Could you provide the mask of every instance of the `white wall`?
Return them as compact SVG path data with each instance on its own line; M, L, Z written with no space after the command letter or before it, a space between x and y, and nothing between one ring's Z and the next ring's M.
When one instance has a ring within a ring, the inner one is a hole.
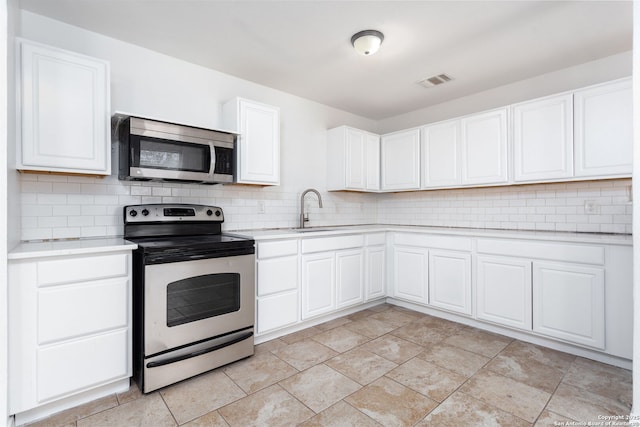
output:
M121 235L122 231L122 206L128 204L170 202L214 204L224 208L226 215L225 229L274 228L297 226L300 194L305 188L315 187L323 194L324 208L319 210L313 197L308 197L311 225L380 223L630 233L631 219L627 193L630 180L474 189L431 191L377 195L326 191L325 130L344 124L371 131L389 131L456 116L631 74L629 54L622 54L496 89L391 119L376 122L173 58L34 14L21 11L21 34L26 38L109 60L111 64L112 109L213 128L220 127L220 104L233 97L240 96L280 107L282 133L281 186L261 187L237 185L209 186L186 184L123 182L112 176L105 179L24 174L20 175L22 216L21 239L26 240ZM597 215L584 216L584 200L597 199L600 211ZM262 203L266 213L259 213Z

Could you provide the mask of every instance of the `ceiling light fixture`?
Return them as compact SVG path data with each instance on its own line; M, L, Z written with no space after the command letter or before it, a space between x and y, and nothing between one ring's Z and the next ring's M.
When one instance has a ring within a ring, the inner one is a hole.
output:
M384 35L380 31L374 30L365 30L357 33L352 36L351 42L356 51L361 54L366 56L371 55L377 52L381 44L384 39Z

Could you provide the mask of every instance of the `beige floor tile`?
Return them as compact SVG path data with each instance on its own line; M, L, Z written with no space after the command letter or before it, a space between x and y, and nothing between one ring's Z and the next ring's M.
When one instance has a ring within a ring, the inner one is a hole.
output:
M546 409L557 414L561 415L580 422L603 421L597 417L600 415L629 415L629 407L616 400L607 398L595 393L590 392L585 389L562 383L561 383L552 397Z
M343 401L341 401L323 411L299 426L304 427L380 427L380 424L376 422L372 419Z
M268 426L272 427L297 425L299 423L308 419L315 413L305 406L279 386L274 385L237 401L218 410L231 427L243 427L254 426L259 427Z
M314 411L318 413L331 406L357 390L362 386L336 371L325 365L318 365L311 368L285 380L279 383L282 387Z
M229 425L220 414L217 410L206 414L181 426L182 427L229 427Z
M130 387L126 392L118 393L116 396L119 404L121 405L137 399L143 395L136 383L132 379Z
M444 400L467 380L467 377L445 369L418 358L414 358L399 366L395 369L386 374L386 376L438 402L442 402Z
M473 328L468 327L460 330L458 333L447 338L444 343L488 357L493 357L505 348L513 339L507 337Z
M500 353L503 355L514 356L520 358L537 361L547 366L555 368L561 371L566 372L576 358L575 356L555 350L516 340L514 340Z
M374 314L379 313L379 311L375 311L370 308L368 309L362 310L351 314L347 316L346 316L349 320L354 321L363 319L369 317Z
M158 393L153 393L143 397L122 405L112 408L82 419L77 422L78 427L112 427L131 426L152 427L177 426L176 422L162 399Z
M381 312L396 307L398 307L388 303L382 303L375 306L371 307L370 306L370 310L377 312Z
M248 394L255 392L271 385L298 372L295 368L271 353L263 353L234 363L223 369L223 372L229 377Z
M406 311L402 311L393 309L389 309L372 315L371 318L387 323L395 327L403 326L419 318L417 315L410 314Z
M315 326L316 329L323 332L326 331L330 330L335 328L352 322L349 318L345 317L339 317L341 318L334 319Z
M325 362L325 364L360 384L365 385L377 379L398 366L397 364L364 349L359 347L339 355Z
M367 342L371 339L369 338L351 331L345 327L339 327L314 336L312 339L338 352L344 352Z
M395 363L401 364L419 354L425 349L421 346L393 335L385 335L362 346L362 348L379 355Z
M216 370L170 386L161 390L160 393L177 422L182 424L197 418L241 398L247 395L235 383L220 370Z
M404 307L393 305L389 307L393 310L398 312L407 314L413 317L414 320L418 319L422 319L424 317L429 315L410 309Z
M289 334L279 338L281 340L288 344L291 344L296 342L313 336L321 332L323 332L315 327L310 327L305 329Z
M444 335L449 336L457 333L461 330L465 328L465 326L461 324L444 319L433 316L426 315L414 322L424 325L431 329L436 331Z
M413 322L394 330L391 334L398 337L412 342L419 345L427 347L428 346L432 346L439 343L445 339L447 335L437 330L431 328L419 322Z
M118 401L115 395L111 395L89 402L67 410L62 411L43 420L30 424L29 427L59 427L64 426L70 423L74 423L78 420L117 406L118 405Z
M577 421L554 413L547 410L544 410L537 420L533 427L565 426L570 425L568 423Z
M259 354L265 352L270 352L279 348L287 346L288 344L280 339L277 338L257 345L254 348L254 354Z
M501 353L490 361L486 366L488 370L545 391L549 393L553 393L562 379L564 372L560 370L529 358L520 356Z
M438 344L428 348L416 357L449 370L465 376L470 377L489 362L490 358L455 347L444 344Z
M613 366L582 358L576 358L575 362L570 367L562 381L564 383L575 386L611 399L613 399L630 409L632 402L632 378L631 371Z
M403 426L411 426L422 419L437 406L437 403L418 393L388 378L383 377L368 385L345 399L348 403L386 427Z
M297 369L301 371L323 362L328 359L337 355L338 353L331 349L311 339L307 339L292 344L274 351L273 354Z
M434 410L422 421L415 425L418 427L444 427L463 426L474 427L478 426L505 427L529 427L531 424L506 412L471 397L463 393L457 392L452 395Z
M483 368L458 390L525 420L531 423L535 422L549 400L551 395L548 393L520 382L514 380L494 373Z
M370 338L377 338L390 332L397 328L385 322L370 318L360 320L351 322L348 324L344 325L347 329Z

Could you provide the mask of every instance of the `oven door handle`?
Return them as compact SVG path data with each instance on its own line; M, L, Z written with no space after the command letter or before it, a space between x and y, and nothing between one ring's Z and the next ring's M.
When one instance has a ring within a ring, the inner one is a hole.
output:
M230 341L223 343L187 354L182 355L173 357L168 359L158 361L150 362L146 365L148 369L149 368L159 367L191 358L195 357L214 351L224 348L242 341L253 336L253 332L247 332L237 337Z

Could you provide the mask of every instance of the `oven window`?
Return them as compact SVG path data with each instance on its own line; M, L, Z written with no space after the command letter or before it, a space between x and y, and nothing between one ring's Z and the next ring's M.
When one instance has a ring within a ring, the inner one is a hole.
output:
M167 288L167 326L171 327L233 312L240 310L240 273L221 273L193 277L170 283Z

